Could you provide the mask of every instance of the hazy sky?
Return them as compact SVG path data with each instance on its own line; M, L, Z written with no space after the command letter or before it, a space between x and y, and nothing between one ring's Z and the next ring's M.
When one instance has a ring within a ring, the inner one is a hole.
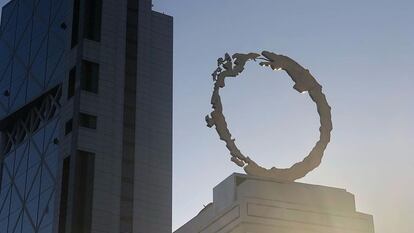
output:
M257 52L268 50L287 55L309 69L323 86L332 110L334 127L332 138L320 167L299 182L310 183L344 188L356 195L357 210L374 215L376 233L414 233L414 135L414 91L414 1L340 1L212 0L154 0L154 9L175 16L174 75L174 199L173 219L174 229L185 223L202 209L203 205L212 201L212 188L233 172L243 172L232 163L224 143L219 140L215 130L205 127L204 116L211 111L209 103L213 84L210 74L216 67L216 60L226 52ZM292 89L293 83L285 73L275 73L252 64L246 70L240 78L228 80L226 88L222 91L225 113L231 130L242 151L257 160L263 165L284 167L300 160L308 153L318 138L318 116L314 105L307 95L301 95Z
M230 156L214 129L205 128L204 116L211 112L210 99L213 83L210 75L216 67L216 60L226 52L259 52L266 50L287 55L309 69L323 86L332 110L334 129L321 166L299 182L345 188L356 196L357 207L359 211L374 215L376 233L414 233L414 135L414 96L413 92L414 80L414 1L359 1L355 0L339 1L315 0L311 1L239 0L154 0L154 9L171 15L175 17L174 72L174 156L173 225L175 230L198 213L204 205L212 201L212 188L232 173L243 171L229 161ZM276 73L251 64L239 78L228 80L226 88L222 92L225 113L231 130L241 150L265 166L287 167L305 157L318 138L318 116L314 105L307 95L301 95L292 89L293 83L285 73ZM0 0L1 5L8 1Z

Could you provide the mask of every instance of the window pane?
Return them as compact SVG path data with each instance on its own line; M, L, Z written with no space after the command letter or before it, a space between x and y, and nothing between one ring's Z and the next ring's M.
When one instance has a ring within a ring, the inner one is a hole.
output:
M70 134L68 133L72 132L73 126L73 120L72 119L68 120L65 124L65 135Z
M80 113L79 119L79 123L81 127L91 128L92 129L96 129L97 127L97 117L95 116L83 113Z
M73 13L72 30L72 35L71 46L72 48L77 45L78 41L79 33L79 16L80 4L80 0L74 0Z
M67 208L68 194L69 184L70 156L69 156L64 159L63 164L62 174L61 183L60 205L59 220L59 233L65 233L66 224Z
M84 60L82 64L82 75L81 84L82 90L84 90L89 92L98 93L99 75L99 64Z
M73 96L74 96L75 91L76 77L76 67L75 67L71 69L69 73L68 88L68 99L69 99Z
M90 152L82 151L79 150L77 154L76 165L76 186L75 199L73 211L73 225L72 223L73 232L80 233L89 233L91 226L91 217L93 197L94 171L94 164L95 154Z
M100 41L101 28L102 0L86 0L85 3L85 18L84 37L88 39L96 41Z

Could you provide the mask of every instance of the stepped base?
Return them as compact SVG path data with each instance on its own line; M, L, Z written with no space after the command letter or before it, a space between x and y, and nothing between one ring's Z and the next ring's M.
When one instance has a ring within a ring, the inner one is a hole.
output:
M195 217L176 231L176 233L284 233L374 233L373 219L371 215L356 212L354 196L342 189L299 183L283 183L268 179L253 177L241 174L233 174L213 189L213 202L207 206Z

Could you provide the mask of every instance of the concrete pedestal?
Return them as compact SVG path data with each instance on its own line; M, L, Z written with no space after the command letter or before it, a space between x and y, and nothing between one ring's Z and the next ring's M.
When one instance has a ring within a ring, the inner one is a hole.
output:
M239 174L233 174L214 188L213 202L207 206L195 217L176 231L174 233L374 233L373 219L371 215L356 212L354 196L342 189L299 183L283 183L271 180Z

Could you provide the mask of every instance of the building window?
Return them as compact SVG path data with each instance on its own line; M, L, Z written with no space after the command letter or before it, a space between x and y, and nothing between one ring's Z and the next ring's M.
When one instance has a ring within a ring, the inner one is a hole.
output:
M1 158L0 156L0 192L3 190L1 190L3 186L2 185L3 178L4 160L3 162L4 158L4 154Z
M80 113L79 118L79 125L82 127L93 129L96 129L97 127L97 117L95 116L83 113Z
M73 11L72 18L73 16L72 23L72 29L71 44L71 48L75 47L78 43L79 31L79 20L80 4L80 0L74 0Z
M98 93L99 77L99 64L92 62L84 60L82 63L82 71L81 86L82 90L95 93Z
M70 163L70 155L63 160L62 174L61 183L60 201L60 205L59 210L60 208L59 215L59 228L58 232L60 233L64 233L66 232L66 228L67 208L68 197L69 183Z
M76 160L76 178L74 203L73 214L72 232L81 233L87 233L91 232L91 218L92 210L94 178L94 167L95 155L94 153L78 150Z
M102 0L86 0L85 3L85 15L84 38L91 40L98 41L100 41L101 33L101 28L102 6Z
M68 99L69 99L74 96L75 91L76 77L76 67L75 67L71 69L69 73L68 88L68 94L67 92Z
M65 123L65 135L66 135L72 132L73 126L73 120L71 119L69 120Z

